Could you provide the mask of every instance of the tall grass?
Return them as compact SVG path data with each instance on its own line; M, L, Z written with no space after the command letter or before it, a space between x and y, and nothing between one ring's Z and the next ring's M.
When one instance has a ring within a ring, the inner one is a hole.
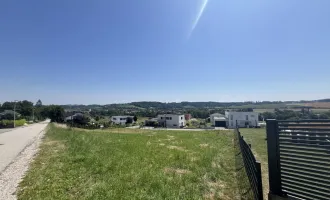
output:
M0 128L10 128L14 127L14 120L1 120L0 123ZM18 126L23 126L26 122L26 120L25 119L21 119L19 120L15 120L15 124L16 128Z
M232 132L224 132L219 133L214 131L204 132L162 131L153 131L129 130L130 132L122 133L118 130L102 131L85 131L74 129L64 129L51 126L47 134L39 155L19 187L18 199L229 199L237 199L236 187L234 153L232 141L233 136Z

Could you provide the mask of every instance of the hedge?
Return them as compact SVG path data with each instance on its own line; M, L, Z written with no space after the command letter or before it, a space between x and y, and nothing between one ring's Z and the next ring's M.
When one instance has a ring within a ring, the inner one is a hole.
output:
M14 120L1 120L0 123L0 128L10 128L14 127ZM19 120L15 120L15 123L16 127L21 126L23 126L26 122L26 120L25 119L21 119Z

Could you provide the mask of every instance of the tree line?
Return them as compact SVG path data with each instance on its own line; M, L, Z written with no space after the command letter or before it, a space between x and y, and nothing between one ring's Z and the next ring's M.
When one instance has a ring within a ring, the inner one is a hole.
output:
M38 100L35 104L32 102L25 100L22 101L12 102L7 101L0 105L0 113L5 113L1 116L0 120L13 120L14 118L14 112L7 112L9 111L13 111L15 107L16 114L15 115L16 119L25 119L30 121L34 120L35 121L40 121L44 120L48 118L52 120L50 121L57 122L63 122L64 120L64 110L61 106L55 105L43 105L41 100Z
M265 119L289 120L293 120L310 119L330 119L330 111L321 113L306 112L290 110L285 110L275 109L275 111L273 112L265 112L260 115L259 116L259 120Z

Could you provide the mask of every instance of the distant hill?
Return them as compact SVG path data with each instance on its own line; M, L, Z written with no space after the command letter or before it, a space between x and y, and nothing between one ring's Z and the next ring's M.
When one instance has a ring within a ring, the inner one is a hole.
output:
M249 107L253 108L253 107L257 108L262 107L271 107L273 108L286 106L288 104L300 104L304 103L325 102L330 102L330 99L319 99L321 100L305 101L304 100L298 101L263 101L251 102L253 101L245 102L212 102L214 101L206 102L186 102L188 101L180 102L170 102L168 103L152 101L143 101L127 103L117 104L113 104L99 105L95 104L89 105L62 105L66 109L75 109L79 108L81 110L96 109L182 109L205 108L245 108Z

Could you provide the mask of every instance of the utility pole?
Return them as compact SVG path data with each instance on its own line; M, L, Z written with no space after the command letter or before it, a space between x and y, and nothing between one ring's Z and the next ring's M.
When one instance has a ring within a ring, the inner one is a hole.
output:
M14 129L16 127L15 123L16 117L16 106L17 100L13 101L15 102L14 105Z
M35 121L34 118L34 105L32 109L33 109L33 123Z

